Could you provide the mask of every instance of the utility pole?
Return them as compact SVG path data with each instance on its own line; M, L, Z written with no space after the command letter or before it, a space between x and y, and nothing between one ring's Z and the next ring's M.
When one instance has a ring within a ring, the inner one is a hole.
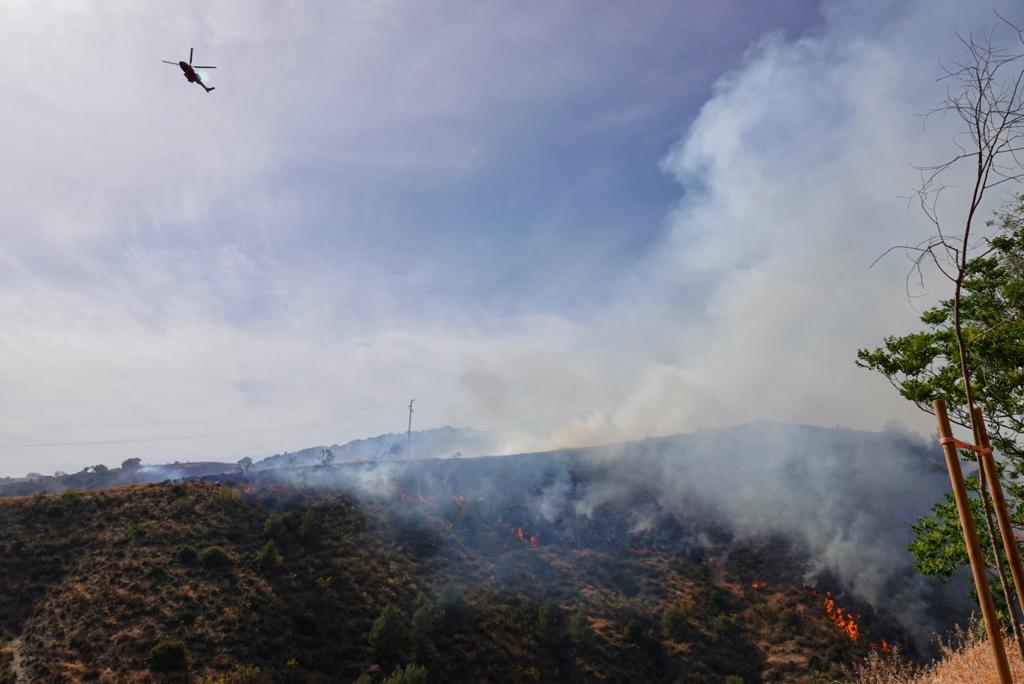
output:
M409 403L409 413L407 433L407 458L411 458L411 426L413 411L413 405L414 399L411 399Z

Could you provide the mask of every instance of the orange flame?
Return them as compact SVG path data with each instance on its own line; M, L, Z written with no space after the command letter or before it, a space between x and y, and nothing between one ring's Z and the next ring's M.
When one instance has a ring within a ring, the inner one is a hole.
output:
M751 583L751 588L757 590L766 588L768 585L767 581L762 580L758 580Z
M836 626L843 630L852 641L857 642L859 634L859 628L853 616L845 611L842 607L837 606L830 593L826 593L823 603L828 616Z
M510 533L515 538L533 548L536 548L538 544L538 538L536 535L528 536L527 535L523 528L514 526L504 521L499 514L498 521L499 525Z
M880 651L884 653L891 653L894 649L893 645L889 644L886 640L882 639L880 643L875 643L873 642L869 645L872 650Z

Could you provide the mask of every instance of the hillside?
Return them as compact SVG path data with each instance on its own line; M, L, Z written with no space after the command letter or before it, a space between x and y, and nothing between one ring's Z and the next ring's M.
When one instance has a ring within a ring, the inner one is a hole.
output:
M376 673L381 660L366 641L373 621L389 603L411 614L421 593L434 608L435 623L422 661L435 681L668 681L719 682L734 674L746 682L814 680L812 674L833 672L869 649L830 622L819 593L805 586L781 561L777 539L761 547L737 547L727 559L708 552L727 542L721 531L704 530L720 539L690 554L644 547L568 548L520 539L518 531L477 519L471 502L429 509L400 496L390 505L360 506L341 496L277 486L216 486L195 482L170 486L146 485L93 492L38 496L0 501L0 580L9 599L0 604L0 628L6 642L18 637L19 665L29 681L150 681L146 655L162 639L178 639L185 643L190 671L200 677L251 665L278 681L352 681L363 672ZM215 544L228 553L224 567L209 567L192 554ZM557 604L553 627L538 626L538 615L546 598ZM281 562L257 560L270 538L275 539ZM464 594L464 608L441 594L450 582ZM5 681L13 681L10 643L0 669ZM679 608L674 622L663 627L661 616L668 605ZM570 637L567 626L577 610L585 616Z
M873 650L895 643L920 657L922 637L962 616L955 595L908 572L902 536L939 484L928 449L895 436L786 426L753 426L606 447L507 457L357 464L261 471L180 482L0 499L0 581L10 599L0 603L0 632L4 641L0 681L76 681L173 681L181 675L150 673L149 651L163 640L182 641L192 682L254 667L269 681L381 681L392 666L414 660L426 666L432 681L552 681L825 682ZM390 604L418 626L411 632L391 624L382 643L368 638L375 621ZM873 586L883 588L885 600L870 600Z

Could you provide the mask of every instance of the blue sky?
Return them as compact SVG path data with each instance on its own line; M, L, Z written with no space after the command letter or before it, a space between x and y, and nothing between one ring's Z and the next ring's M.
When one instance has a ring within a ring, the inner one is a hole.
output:
M761 418L879 428L887 418L921 422L880 383L851 368L855 349L913 324L915 313L902 295L902 263L867 273L866 264L890 244L924 228L900 199L915 182L908 163L942 153L951 133L940 123L924 129L916 115L937 99L938 58L956 54L953 32L992 24L991 10L959 3L675 2L629 3L279 2L75 3L44 1L6 3L0 11L0 39L11 48L0 69L0 132L5 162L0 181L0 425L0 475L73 468L137 456L154 461L253 456L404 428L404 403L417 397L417 425L530 426L508 449L620 439ZM160 59L181 59L192 45L198 62L216 64L209 96ZM767 391L782 368L790 385L780 399ZM821 381L823 367L843 378L833 393Z

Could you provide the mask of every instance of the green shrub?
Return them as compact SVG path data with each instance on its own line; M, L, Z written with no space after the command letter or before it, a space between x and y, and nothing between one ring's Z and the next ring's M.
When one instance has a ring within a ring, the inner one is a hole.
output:
M222 547L216 546L208 546L198 553L198 560L207 568L218 568L226 566L230 563L230 559L227 553Z
M269 515L264 524L263 530L266 535L274 539L281 540L287 530L288 524L292 517L287 513L278 512Z
M320 534L320 527L318 518L314 509L310 508L304 514L299 529L299 536L304 540L308 542L314 541Z
M665 608L662 614L661 622L663 636L668 639L674 641L681 641L685 638L687 629L687 616L683 606L677 603L673 603Z
M638 619L632 619L627 622L625 630L625 638L626 642L635 646L640 646L644 643L646 635L644 626Z
M724 684L745 684L745 680L741 676L735 675L730 675L725 678Z
M713 631L720 636L729 636L736 630L736 623L733 617L724 613L720 613L715 618L713 622Z
M437 608L440 613L443 620L449 627L458 624L463 618L465 611L465 604L462 590L454 583L449 582L443 589L437 603Z
M536 629L538 642L541 646L553 647L557 647L561 637L561 630L562 618L560 609L552 599L546 599L538 610L537 625Z
M434 617L434 611L421 594L417 600L417 604L412 616L410 628L410 639L413 658L418 662L423 662L429 659L434 653L433 639Z
M149 651L149 659L150 669L155 672L171 672L184 670L187 666L186 654L184 645L181 641L171 640L163 640Z
M403 660L407 650L408 634L408 626L406 617L394 604L389 604L384 608L379 616L373 623L369 636L369 642L372 655L384 666L391 666Z
M383 681L383 684L426 684L427 680L427 671L425 667L413 664L409 664L403 669L398 669Z
M584 646L590 643L593 638L593 634L588 617L583 609L579 608L571 617L568 624L568 633L573 642L580 646Z
M280 565L284 561L279 552L275 541L271 538L263 547L257 557L257 562L260 568L264 570L270 570Z

